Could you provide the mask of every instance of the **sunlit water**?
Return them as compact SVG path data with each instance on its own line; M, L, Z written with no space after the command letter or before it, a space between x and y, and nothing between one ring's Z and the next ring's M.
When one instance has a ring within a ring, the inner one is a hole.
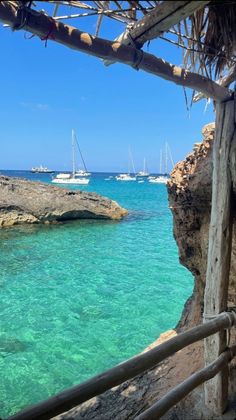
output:
M172 235L172 217L168 206L166 186L157 184L130 182L106 181L107 175L93 175L90 185L80 188L87 191L95 191L113 199L130 211L129 216L120 222L100 221L77 221L51 226L14 227L0 230L0 246L1 272L0 276L1 302L0 364L1 368L0 395L0 416L4 417L86 379L141 351L164 331L174 327L179 319L184 303L192 291L192 278L189 272L179 264L177 248ZM51 176L16 172L11 174L49 181Z

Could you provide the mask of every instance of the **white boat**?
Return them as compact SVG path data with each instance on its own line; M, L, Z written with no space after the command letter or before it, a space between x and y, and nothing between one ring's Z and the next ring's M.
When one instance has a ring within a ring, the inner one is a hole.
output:
M119 181L136 181L136 173L134 165L134 163L131 151L129 148L129 166L131 162L133 173L130 172L130 169L128 173L124 173L120 174L114 178Z
M81 157L84 164L85 165L78 143L76 139L75 131L73 129L72 132L72 172L70 173L61 173L57 174L55 178L53 178L52 183L60 184L81 185L87 185L89 182L89 178L86 177L91 174L87 173L86 166L85 167L85 171L81 170L76 170L75 153L76 144L80 152ZM81 171L87 175L81 176Z
M169 179L169 178L163 175L160 176L154 177L150 177L149 180L150 183L167 184L167 182Z
M126 173L128 174L123 173L125 174L118 174L120 175L116 176L116 180L121 181L136 181L136 177L131 175L132 174Z
M54 171L50 169L48 169L48 168L41 165L38 167L32 167L31 170L32 173L54 173Z
M59 178L55 177L52 181L52 183L62 184L79 185L87 185L89 183L89 179L87 178L75 178L72 176L69 178Z
M75 173L76 178L77 176L80 177L86 177L91 175L91 173L81 169L79 171L78 169Z
M59 179L70 179L71 177L71 173L60 173L56 175L56 178Z
M137 177L147 177L151 174L148 173L146 164L146 160L144 157L143 171L141 171L137 173Z
M173 168L174 164L170 149L168 145L168 143L166 143L165 148L165 174L162 174L163 169L162 160L162 150L160 150L160 173L161 175L154 177L156 176L150 176L148 179L150 183L165 184L167 184L168 180L170 179L168 175L167 176L168 167L167 169L168 163L168 150L169 152L169 157Z

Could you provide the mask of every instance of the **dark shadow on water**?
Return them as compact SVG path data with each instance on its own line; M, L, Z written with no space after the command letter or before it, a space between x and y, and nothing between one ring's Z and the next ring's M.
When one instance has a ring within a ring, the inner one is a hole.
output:
M3 359L4 358L13 354L27 351L28 347L29 349L29 344L16 338L12 337L10 337L0 336L0 355Z

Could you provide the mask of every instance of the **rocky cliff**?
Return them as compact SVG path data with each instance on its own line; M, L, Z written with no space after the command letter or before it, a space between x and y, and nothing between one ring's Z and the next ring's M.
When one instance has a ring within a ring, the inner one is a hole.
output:
M169 205L173 215L174 231L174 236L178 246L180 262L191 271L195 278L195 291L193 297L195 303L191 305L191 311L187 314L190 325L201 322L201 315L203 308L203 298L207 258L208 240L208 235L211 205L212 154L212 145L214 137L215 124L211 123L203 127L202 131L203 139L202 143L195 143L193 150L185 159L176 165L171 175L171 180L168 185L168 189Z
M207 260L208 240L211 206L211 196L212 190L211 186L212 176L212 146L214 138L215 124L211 123L202 128L203 140L201 143L195 143L193 152L187 156L185 160L176 165L171 175L171 180L168 185L169 204L173 215L174 229L174 234L179 250L180 262L192 272L195 278L195 289L194 298L198 301L192 310L197 318L193 322L201 319L201 315L203 308L203 300ZM235 298L236 274L236 234L234 226L233 233L232 254L231 263L229 297L228 305L233 307Z
M43 183L30 181L25 179L21 179L3 176L0 176L0 227L10 226L18 224L47 223L60 222L68 220L83 219L108 219L119 220L128 212L119 206L116 202L94 193L83 192L76 190L69 190Z
M185 266L193 273L195 280L195 287L193 295L189 302L188 308L180 323L184 328L195 325L202 321L203 304L207 261L208 241L211 208L212 180L212 150L215 128L215 124L211 123L203 127L202 131L203 139L202 143L195 143L193 152L187 156L185 160L176 165L171 175L171 180L168 186L169 202L170 207L173 214L174 228L174 234L179 250L179 255L181 263ZM235 222L233 228L231 263L228 302L228 307L235 306L236 268L236 239ZM232 401L235 399L236 384L235 361L230 364L230 378L229 395ZM234 408L233 410L227 413L228 418L236 418L236 412ZM235 345L235 332L233 328L231 331L231 338L230 343ZM203 418L212 418L210 414L206 414L206 409L202 407ZM203 361L203 351L199 356ZM235 213L232 218L235 220Z

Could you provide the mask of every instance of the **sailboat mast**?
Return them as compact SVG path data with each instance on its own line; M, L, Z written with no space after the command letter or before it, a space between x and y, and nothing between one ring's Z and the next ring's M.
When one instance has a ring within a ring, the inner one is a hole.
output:
M133 157L131 151L131 149L129 149L129 153L131 162L134 175L136 175L136 171L134 165Z
M80 155L83 165L85 171L88 172L87 169L82 153L77 139L76 134L75 135L75 141L79 151Z
M160 149L160 174L162 174L162 149Z
M75 137L74 139L75 134L73 128L72 131L72 172L74 176L76 171L75 164Z
M165 174L169 173L167 171L168 154L167 153L167 142L165 145Z
M168 143L167 144L168 151L169 153L169 157L172 165L172 169L173 168L175 164L174 163L171 151Z

